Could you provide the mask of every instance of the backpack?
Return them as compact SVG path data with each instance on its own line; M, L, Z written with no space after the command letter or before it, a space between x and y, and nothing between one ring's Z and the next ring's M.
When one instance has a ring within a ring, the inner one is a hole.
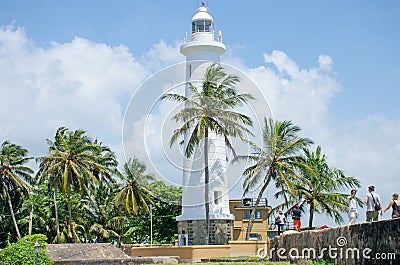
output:
M374 210L376 211L380 211L381 209L379 202L380 201L375 201L375 199L371 191L371 195L374 203Z
M281 222L280 217L278 216L276 217L275 218L275 225L279 225Z
M392 215L395 216L400 217L400 206L398 205L397 204L395 200L393 200L394 204L393 205L393 211Z

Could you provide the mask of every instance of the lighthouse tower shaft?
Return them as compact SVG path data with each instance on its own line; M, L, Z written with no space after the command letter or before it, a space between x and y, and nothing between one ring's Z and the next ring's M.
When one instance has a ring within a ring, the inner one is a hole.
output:
M211 244L226 244L230 239L232 234L233 216L230 212L229 208L228 181L226 173L227 165L227 158L224 138L211 132L209 134L209 150L208 155L209 177L209 190L208 195L210 224L209 225L209 234L206 233L205 184L203 145L199 145L192 158L184 160L182 202L182 214L177 217L178 224L179 240L179 245L200 245L207 241ZM203 81L206 70L211 64L220 62L220 56L225 53L226 48L222 41L222 33L214 31L214 22L212 17L208 12L207 8L203 5L198 9L196 14L192 17L192 32L185 37L184 42L180 47L180 52L186 56L186 86L185 95L190 97L191 91L189 83L200 89ZM186 145L189 139L189 135L185 135L184 144Z

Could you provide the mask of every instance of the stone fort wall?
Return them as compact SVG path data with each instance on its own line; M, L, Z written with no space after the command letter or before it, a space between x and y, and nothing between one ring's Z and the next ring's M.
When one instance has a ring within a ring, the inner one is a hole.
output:
M303 255L310 257L314 256L320 259L333 261L337 264L353 265L366 264L383 265L400 264L400 219L395 219L376 222L364 223L320 230L313 230L297 233L284 235L271 239L269 246L269 256L275 261L300 260L304 259Z

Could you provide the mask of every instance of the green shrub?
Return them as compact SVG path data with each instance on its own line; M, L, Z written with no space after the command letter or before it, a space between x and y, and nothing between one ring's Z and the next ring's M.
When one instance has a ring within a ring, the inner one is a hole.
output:
M52 265L53 261L47 255L44 250L47 245L46 241L47 237L41 234L37 234L23 237L17 242L7 247L0 252L0 261L2 261L4 265L30 265L35 264L36 253L34 247L36 241L38 241L41 247L38 256L38 260L40 265Z

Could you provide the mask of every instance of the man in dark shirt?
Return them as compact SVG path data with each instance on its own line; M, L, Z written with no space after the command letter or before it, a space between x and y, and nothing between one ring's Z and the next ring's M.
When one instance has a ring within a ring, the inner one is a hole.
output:
M294 221L294 227L295 227L297 232L299 232L299 231L301 227L301 215L302 217L301 211L298 204L297 203L294 207L294 209L292 211L292 217Z

